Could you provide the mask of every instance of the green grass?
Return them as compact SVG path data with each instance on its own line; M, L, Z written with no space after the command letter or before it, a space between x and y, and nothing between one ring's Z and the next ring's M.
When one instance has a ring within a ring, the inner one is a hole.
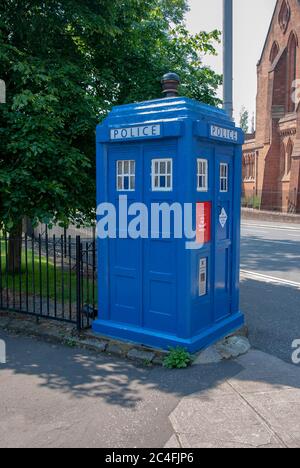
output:
M255 209L258 210L260 210L261 206L261 197L259 196L253 196L249 197L244 197L242 200L242 206Z
M64 302L72 301L71 303L76 302L76 273L73 271L69 271L68 259L66 259L64 272L61 267L61 258L57 258L55 269L53 258L49 259L48 266L46 256L42 256L40 261L38 255L29 249L27 256L28 260L26 269L26 260L24 250L22 253L22 266L21 273L11 274L7 275L6 268L6 261L5 246L2 242L1 249L2 277L2 289L14 290L18 295L20 291L24 293L28 291L28 295L35 295L53 299L57 298L57 302L62 302L64 297ZM83 288L84 302L92 303L93 297L93 283L92 279L83 278ZM95 300L97 297L96 284L95 286Z

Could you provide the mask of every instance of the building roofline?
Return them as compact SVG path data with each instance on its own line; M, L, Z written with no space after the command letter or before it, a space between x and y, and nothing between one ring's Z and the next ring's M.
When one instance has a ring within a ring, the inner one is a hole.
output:
M279 3L280 0L277 0L272 17L269 27L265 42L263 48L260 58L257 64L258 67L261 64L265 50L266 50L267 43L271 32L271 30L275 16L276 10L277 12L277 7Z

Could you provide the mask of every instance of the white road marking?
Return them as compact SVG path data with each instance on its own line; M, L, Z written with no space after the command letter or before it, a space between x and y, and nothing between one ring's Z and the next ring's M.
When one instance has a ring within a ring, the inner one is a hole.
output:
M288 226L270 225L252 224L250 224L242 223L242 227L248 228L270 229L281 230L285 230L296 231L300 232L300 227L292 226Z
M291 246L290 242L288 242L280 240L267 240L262 238L258 238L252 239L251 237L250 241L252 242L267 243L272 243L289 246L289 247ZM242 236L242 242L246 242L250 239L247 238L243 238Z
M241 277L245 279L254 279L260 281L267 282L265 283L279 284L286 285L300 289L300 283L283 279L251 271L245 270L241 270Z

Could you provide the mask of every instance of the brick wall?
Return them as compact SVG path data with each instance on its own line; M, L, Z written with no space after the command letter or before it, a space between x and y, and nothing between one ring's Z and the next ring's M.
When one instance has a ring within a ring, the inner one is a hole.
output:
M293 205L295 210L300 212L300 108L291 114L291 101L292 89L288 88L293 74L293 61L296 53L291 51L293 44L297 43L296 56L296 79L300 79L300 2L296 0L288 0L290 12L289 22L284 21L287 15L282 13L285 9L285 0L278 0L262 55L257 67L258 80L257 101L257 126L254 140L246 141L244 148L244 154L245 158L253 148L257 148L257 173L254 181L243 181L243 189L246 194L254 191L263 193L262 206L269 206L276 195L278 205L284 211L289 211ZM290 144L290 139L294 148L292 156L291 170L286 172L287 156L287 150Z

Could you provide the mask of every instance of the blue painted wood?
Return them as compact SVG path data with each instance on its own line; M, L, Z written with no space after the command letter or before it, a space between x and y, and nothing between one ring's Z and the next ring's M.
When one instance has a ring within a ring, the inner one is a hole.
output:
M121 192L117 192L116 165L118 160L133 160L136 165L136 186L134 192L126 192L129 203L142 202L150 209L152 203L192 203L196 210L196 203L208 201L212 202L212 231L211 242L196 250L186 250L186 239L122 239L122 228L118 226L117 239L98 240L99 260L99 318L93 324L94 331L106 335L123 340L166 349L170 346L185 346L191 353L209 345L243 324L243 316L239 310L240 209L241 197L241 167L243 132L235 126L223 110L217 109L186 98L171 98L116 107L97 129L97 203L108 202L118 205ZM171 158L173 162L173 190L169 192L152 192L151 177L152 159ZM207 192L197 192L197 158L207 159L209 170L209 187ZM202 258L207 259L207 296L199 296L199 265ZM223 162L229 165L228 193L220 192L220 166ZM227 220L223 227L220 222L221 211L226 210Z

